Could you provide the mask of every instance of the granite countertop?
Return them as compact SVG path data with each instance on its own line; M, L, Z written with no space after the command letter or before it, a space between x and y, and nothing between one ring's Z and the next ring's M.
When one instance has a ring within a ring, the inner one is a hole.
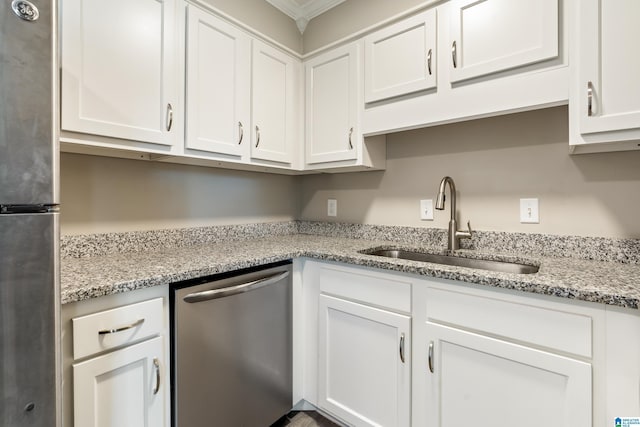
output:
M61 265L61 299L64 304L116 293L165 284L300 257L334 261L432 277L455 280L482 285L607 304L636 309L640 308L640 264L551 256L521 255L516 251L499 253L495 251L461 250L460 256L478 256L490 259L501 259L535 264L540 266L539 272L534 274L520 274L504 273L366 255L359 252L370 248L387 247L424 250L433 253L442 253L443 246L410 243L387 239L372 239L295 233L230 241L206 242L188 246L130 252L110 253L88 257L63 257Z

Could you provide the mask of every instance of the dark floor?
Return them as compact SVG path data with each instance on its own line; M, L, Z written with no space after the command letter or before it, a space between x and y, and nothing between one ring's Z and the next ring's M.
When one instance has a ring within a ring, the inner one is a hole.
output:
M316 411L292 411L270 426L271 427L340 427L339 425L324 417Z

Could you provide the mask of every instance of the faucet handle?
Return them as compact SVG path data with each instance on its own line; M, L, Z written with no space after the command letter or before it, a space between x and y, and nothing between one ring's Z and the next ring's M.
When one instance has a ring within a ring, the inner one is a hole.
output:
M470 238L472 237L474 233L470 225L470 221L468 221L467 224L467 229L469 230L456 230L454 235L458 238Z

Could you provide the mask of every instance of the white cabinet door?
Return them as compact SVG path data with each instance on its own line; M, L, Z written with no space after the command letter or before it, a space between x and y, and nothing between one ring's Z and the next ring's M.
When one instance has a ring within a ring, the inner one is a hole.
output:
M305 63L306 111L306 156L305 160L307 164L352 160L357 158L356 146L359 140L358 111L361 98L358 93L359 59L359 44L351 44L344 47L338 48L312 59Z
M188 8L186 89L186 148L236 156L241 156L249 143L250 87L251 48L249 36L235 27L190 4Z
M365 92L365 102L368 103L415 92L436 88L436 9L434 8L376 32L364 38L365 60L364 70Z
M74 422L76 427L160 427L165 426L164 412L165 406L164 398L165 394L161 389L167 384L161 384L162 372L166 368L162 361L163 350L162 337L152 339L73 365L74 397Z
M580 92L579 104L581 133L592 133L640 128L640 56L635 45L640 38L640 2L633 0L600 1L594 0L580 1L579 24L580 55L579 68Z
M426 376L427 398L425 402L416 402L426 406L430 426L452 427L465 426L490 427L509 427L515 425L526 427L554 426L571 427L591 427L592 410L591 367L588 363L460 330L427 322L427 336L430 347L429 360L422 364Z
M319 407L355 426L410 426L410 377L411 373L410 356L410 317L322 294L319 303L319 348L318 352L319 394Z
M175 0L65 0L61 5L61 34L62 102L61 121L63 130L164 145L173 145L175 140L174 119L178 86L176 79L175 42Z
M292 163L294 155L294 145L301 143L297 139L298 120L297 116L300 66L298 60L258 40L253 40L252 91L252 103L251 158L284 163Z
M559 53L559 0L455 0L451 2L451 82L456 82L556 58Z

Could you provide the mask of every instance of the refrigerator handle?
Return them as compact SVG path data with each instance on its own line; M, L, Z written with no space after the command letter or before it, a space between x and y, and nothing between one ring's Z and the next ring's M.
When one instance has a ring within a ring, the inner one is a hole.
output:
M289 271L284 271L252 281L224 288L202 291L189 294L183 297L183 301L189 303L195 303L229 296L257 289L281 281L290 275Z

